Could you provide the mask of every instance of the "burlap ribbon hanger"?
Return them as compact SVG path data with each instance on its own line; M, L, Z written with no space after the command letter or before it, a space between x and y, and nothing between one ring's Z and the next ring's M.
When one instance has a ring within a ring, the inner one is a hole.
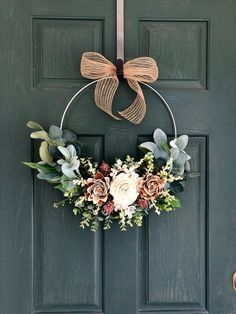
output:
M127 79L128 85L138 94L133 102L127 109L117 112L123 117L135 124L139 124L144 118L146 111L146 102L141 88L138 82L153 83L158 77L158 68L155 60L149 57L140 57L129 61L123 64L123 60L119 59L117 60L117 64L115 65L108 60L101 54L94 52L86 52L82 54L81 67L81 73L83 77L95 80L100 80L96 83L95 94L94 96L96 105L101 109L117 120L122 120L112 113L112 105L114 96L119 85L119 80L118 76L122 76Z

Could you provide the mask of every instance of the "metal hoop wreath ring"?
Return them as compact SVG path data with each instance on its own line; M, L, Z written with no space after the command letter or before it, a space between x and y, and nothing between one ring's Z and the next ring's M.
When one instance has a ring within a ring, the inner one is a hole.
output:
M174 131L174 138L177 139L177 128L175 119L172 111L169 105L162 95L151 86L150 85L143 82L140 82L144 85L153 91L160 99L165 106L169 113L171 118ZM76 97L82 92L90 86L98 82L98 81L108 79L113 77L107 77L101 79L95 80L89 83L76 92L69 101L65 108L64 112L63 112L60 124L60 129L64 128L63 127L64 120L67 112L70 106Z

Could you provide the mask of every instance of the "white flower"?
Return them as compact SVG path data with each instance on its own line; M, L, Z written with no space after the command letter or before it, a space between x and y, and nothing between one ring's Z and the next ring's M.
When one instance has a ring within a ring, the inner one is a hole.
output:
M118 166L116 167L121 167L123 163L121 160L122 159L117 159L116 162L116 164L114 164Z
M130 220L135 212L135 206L128 206L124 211L125 216L127 216Z
M138 180L126 173L120 173L112 180L110 188L110 194L113 196L115 205L117 205L118 208L123 207L121 208L125 209L130 205L134 203L137 198L139 194L139 189Z

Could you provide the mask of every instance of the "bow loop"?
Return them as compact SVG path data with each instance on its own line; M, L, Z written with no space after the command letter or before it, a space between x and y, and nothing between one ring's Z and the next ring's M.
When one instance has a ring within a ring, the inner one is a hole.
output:
M97 80L105 77L112 76L116 75L116 67L108 60L105 57L98 53L90 52L85 52L87 53L83 53L81 61L81 72L82 76L91 79Z
M82 55L81 66L81 73L83 77L95 80L99 80L96 85L95 92L95 101L97 106L115 119L120 120L120 118L112 114L112 105L115 93L119 85L119 80L117 75L123 75L123 77L127 79L129 85L137 94L137 95L133 103L126 109L118 113L132 123L139 124L143 119L146 112L146 105L144 96L141 88L139 82L153 83L158 77L158 69L154 59L147 57L142 57L131 60L127 62L124 65L122 60L122 70L119 63L118 66L113 65L110 61L100 54L95 52L87 52Z
M158 69L155 60L149 57L140 57L135 59L128 61L124 64L124 76L126 79L130 79L134 80L138 82L144 82L151 83L158 79Z

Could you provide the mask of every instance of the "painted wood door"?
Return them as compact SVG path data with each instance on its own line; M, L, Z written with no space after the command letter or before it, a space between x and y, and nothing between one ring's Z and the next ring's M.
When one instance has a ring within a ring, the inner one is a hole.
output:
M95 234L80 229L78 219L73 216L70 208L56 209L51 204L61 196L49 186L34 179L30 171L20 164L33 158L33 148L25 125L28 120L36 120L47 127L50 123L58 124L66 103L77 89L87 83L79 73L80 58L83 51L95 51L103 53L108 59L115 61L115 0L40 0L1 0L1 43L0 54L1 74L0 81L1 133L0 264L0 314L56 313L77 313L133 314L137 313L200 314L236 314L236 295L232 288L232 274L236 270L235 169L236 97L236 2L231 0L202 1L184 0L125 0L125 60L138 56L149 55L157 60L161 76L154 85L165 97L171 105L177 120L179 133L190 134L190 145L189 152L193 157L191 162L192 168L200 172L200 177L191 180L182 199L183 208L171 214L152 215L141 229L133 228L122 234L116 224L109 232L99 231ZM161 103L151 92L144 89L148 106L145 120L137 127L125 121L117 122L98 110L93 101L93 87L76 100L67 117L65 124L79 133L81 141L86 143L86 152L100 160L104 158L111 162L116 155L122 157L127 153L136 155L136 143L151 135L155 128L160 127L171 135L172 131L168 115ZM124 83L119 90L115 100L114 111L129 104L134 96Z

